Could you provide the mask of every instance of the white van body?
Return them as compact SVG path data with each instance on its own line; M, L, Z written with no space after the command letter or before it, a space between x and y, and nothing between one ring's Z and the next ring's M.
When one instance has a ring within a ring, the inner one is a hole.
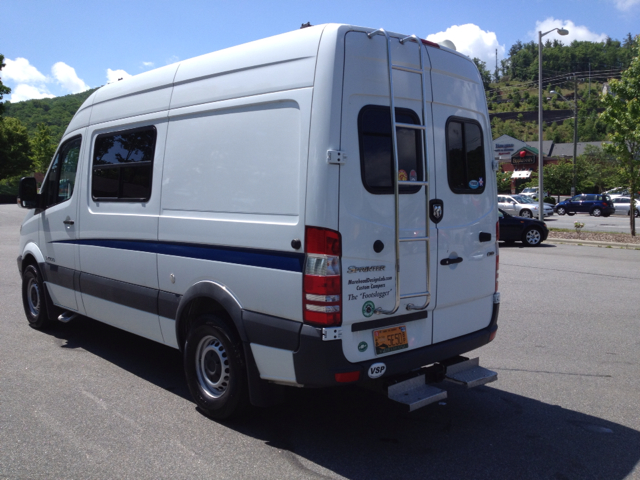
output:
M481 78L471 59L454 51L407 36L348 25L328 24L303 29L190 59L104 86L87 99L68 126L43 186L36 208L29 211L21 230L19 270L33 264L42 276L49 317L63 319L77 313L182 350L196 318L206 313L223 318L241 343L251 402L264 405L279 385L318 387L392 379L456 357L491 341L496 333L499 296L497 289L496 189L490 125ZM331 254L310 255L306 241L310 226L326 230L339 239L338 274L341 291L320 299L303 293L311 259L331 262ZM393 170L390 114L392 101L395 107L400 162L414 167ZM382 330L402 327L397 348L375 343ZM145 153L127 148L125 142L137 136L154 140ZM24 293L25 309L37 302L37 281L32 278ZM333 321L305 321L306 310L316 308ZM464 179L473 167L476 177L452 187L452 175ZM137 167L122 157L124 151L144 159ZM389 88L389 63L393 64L393 94ZM126 146L114 155L114 142Z

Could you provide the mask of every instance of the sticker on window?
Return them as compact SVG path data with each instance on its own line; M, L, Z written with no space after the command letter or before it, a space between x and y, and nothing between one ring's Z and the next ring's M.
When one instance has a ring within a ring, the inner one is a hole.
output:
M477 180L470 180L468 186L469 184L469 188L473 189L477 189L480 184L479 183Z
M398 180L401 181L406 181L409 179L405 170L401 169L398 173Z

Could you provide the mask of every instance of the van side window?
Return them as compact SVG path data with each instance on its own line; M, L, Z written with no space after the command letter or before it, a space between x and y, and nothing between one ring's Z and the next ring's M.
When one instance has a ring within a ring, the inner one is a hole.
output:
M358 125L362 181L367 191L373 194L393 194L393 184L392 180L394 171L392 147L392 137L390 113L390 108L385 106L367 105L361 109L358 119ZM397 128L399 175L405 177L399 179L423 181L422 146L421 134L419 130L404 128ZM416 124L420 123L418 115L410 109L396 108L396 123ZM406 194L419 192L421 186L400 186L399 191Z
M148 201L151 195L153 163L157 133L154 126L99 135L96 139L93 154L92 196L94 200L107 201L130 201L143 202Z
M53 160L45 183L43 187L43 194L45 201L45 208L58 204L70 199L74 191L75 181L79 158L81 143L81 137L77 136L64 143L59 149Z
M482 130L479 124L471 120L453 117L448 120L446 128L447 136L447 157L448 181L451 191L458 194L483 194L486 182L485 161Z

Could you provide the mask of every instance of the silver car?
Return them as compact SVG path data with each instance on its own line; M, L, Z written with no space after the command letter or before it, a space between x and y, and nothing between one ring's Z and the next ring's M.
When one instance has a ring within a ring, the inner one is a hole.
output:
M498 207L511 215L524 217L526 218L539 217L538 202L528 197L519 195L498 195ZM549 216L553 215L554 210L552 205L544 202L544 216Z
M612 198L611 200L613 205L615 209L615 214L629 215L631 201L630 197L619 196L621 197ZM640 217L640 201L635 199L635 209L634 213L635 217Z

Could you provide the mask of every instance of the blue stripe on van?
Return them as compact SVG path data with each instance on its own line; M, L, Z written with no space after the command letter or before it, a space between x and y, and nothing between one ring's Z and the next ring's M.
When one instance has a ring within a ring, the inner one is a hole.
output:
M215 261L258 267L302 273L305 255L301 253L274 251L244 248L168 242L140 241L100 239L87 239L85 240L70 240L53 243L68 243L134 251L153 253L174 256Z

